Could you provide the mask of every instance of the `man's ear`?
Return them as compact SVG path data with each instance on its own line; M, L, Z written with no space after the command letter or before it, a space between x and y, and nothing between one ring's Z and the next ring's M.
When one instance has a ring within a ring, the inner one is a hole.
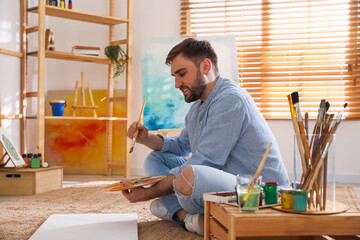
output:
M207 58L205 58L202 62L200 67L201 69L201 73L205 75L207 75L210 71L212 69L212 65L211 61Z

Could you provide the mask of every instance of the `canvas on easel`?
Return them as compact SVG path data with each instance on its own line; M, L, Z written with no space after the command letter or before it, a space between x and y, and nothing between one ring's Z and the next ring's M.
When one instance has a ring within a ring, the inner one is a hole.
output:
M19 167L25 165L25 161L24 160L18 152L11 141L6 135L3 129L0 126L0 142L5 152L3 156L1 157L0 162L0 167Z

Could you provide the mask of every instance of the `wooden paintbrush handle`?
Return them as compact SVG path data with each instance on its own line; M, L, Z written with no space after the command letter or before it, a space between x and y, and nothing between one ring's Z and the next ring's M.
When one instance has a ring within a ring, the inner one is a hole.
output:
M310 157L310 152L308 142L305 134L304 125L302 121L301 121L299 122L298 122L300 134L301 139L303 143L305 154L305 156L308 166L311 160Z
M300 153L301 161L303 173L305 173L307 169L307 166L305 156L304 148L302 143L302 139L301 139L299 130L296 118L294 118L296 117L292 118L293 126L297 143L298 144L298 148Z
M144 108L146 103L146 99L144 99L141 111L136 125L136 129L134 133L133 138L137 138L138 134L138 127L140 124L143 114Z
M251 182L250 186L253 186L255 183L260 174L261 171L264 165L268 154L272 145L271 141L260 163L255 174L254 175L252 182Z

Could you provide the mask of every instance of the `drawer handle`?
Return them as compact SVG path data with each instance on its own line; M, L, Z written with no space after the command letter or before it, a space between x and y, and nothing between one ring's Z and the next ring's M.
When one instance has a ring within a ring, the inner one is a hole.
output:
M19 174L6 174L6 178L19 178L22 176Z

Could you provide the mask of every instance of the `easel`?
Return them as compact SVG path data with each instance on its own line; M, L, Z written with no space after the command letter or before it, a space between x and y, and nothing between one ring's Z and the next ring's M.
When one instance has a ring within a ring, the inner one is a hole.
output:
M14 167L16 167L16 165L9 155L7 151L5 149L5 155L4 153L0 160L0 168L4 168L10 160L12 162ZM6 156L8 157L7 161L5 161ZM0 142L1 148L3 148L1 143Z
M81 89L80 87L81 93L81 105L76 105L77 103L77 97L78 97L77 93L79 89L78 84L78 80L76 81L75 92L74 105L72 106L73 110L73 115L75 118L76 114L76 109L79 108L80 110L80 115L82 115L82 109L93 109L94 118L95 117L97 117L96 110L97 107L98 109L98 106L95 106L89 81L87 83L87 87L84 87L84 74L85 73L81 72ZM91 106L87 106L85 102L85 90L88 89L91 102Z
M2 142L0 142L0 168L2 168L6 166L9 161L11 161L13 164L15 168L16 166L16 165L6 150L7 149L3 147ZM1 111L1 103L0 106L0 128L2 127L1 122L2 118ZM5 161L7 155L8 159ZM4 152L5 149L5 154Z
M6 150L7 149L3 147L2 142L0 142L0 168L4 168L10 160L12 162L14 167L16 167L16 165ZM0 129L2 125L1 124L2 117L1 112L1 103L0 106ZM7 155L8 159L5 161ZM5 154L4 152L5 149Z

